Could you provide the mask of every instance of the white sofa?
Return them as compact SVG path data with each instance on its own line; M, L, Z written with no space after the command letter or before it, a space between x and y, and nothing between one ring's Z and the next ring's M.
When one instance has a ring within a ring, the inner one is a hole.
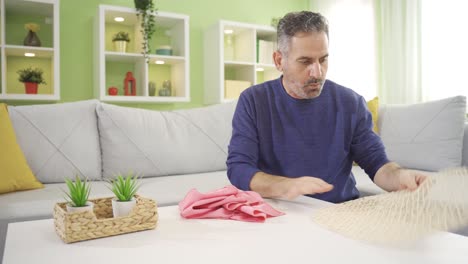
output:
M389 159L397 162L404 167L429 172L434 172L449 168L464 166L468 168L468 120L466 114L466 98L462 95L425 103L410 105L381 105L378 112L378 123L379 134L385 146ZM361 196L377 194L384 192L371 181L362 169L355 166L353 170Z
M112 195L103 179L114 176L118 172L136 171L143 177L139 194L156 200L159 206L173 205L181 201L191 188L196 188L202 192L217 189L229 184L226 174L227 147L231 134L231 122L236 103L230 103L194 109L163 112L123 107L102 103L96 100L68 103L9 107L9 114L15 130L17 140L35 176L44 184L46 188L4 194L0 194L0 260L2 260L3 248L8 223L27 220L50 218L55 203L64 201L65 177L71 178L78 174L82 175L93 181L92 186L91 197L107 197ZM453 160L454 164L468 166L468 125L463 125L464 111L461 120L457 119L462 132L454 136L460 145L458 159ZM359 167L354 167L353 171L357 180L357 186L365 196L381 192L370 180ZM385 130L385 120L394 119L393 112L385 114L385 108L380 108L382 122L378 126ZM464 96L458 100L466 105ZM463 164L460 158L463 145ZM393 140L391 135L387 135L387 140ZM385 131L381 130L383 136Z

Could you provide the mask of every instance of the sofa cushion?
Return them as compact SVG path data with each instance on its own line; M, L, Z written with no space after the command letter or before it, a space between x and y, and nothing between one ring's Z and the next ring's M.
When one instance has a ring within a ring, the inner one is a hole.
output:
M117 106L102 103L97 109L102 151L103 169L103 176L107 178L115 177L117 173L125 173L131 171L139 174L143 177L161 176L176 174L184 174L222 170L226 168L227 148L231 134L231 122L235 106L235 103L222 104L200 108L175 111L155 111Z
M35 178L30 169L22 152L20 147L17 142L12 124L7 111L7 106L4 104L0 104L0 150L2 154L2 158L0 160L0 194L22 190L34 189L39 188L43 188L43 185Z
M40 182L44 183L51 183L64 182L64 177L73 178L78 174L93 180L101 178L101 158L95 109L99 101L95 100L90 100L78 102L43 105L19 106L9 106L9 112L16 134L18 142L22 149L29 165Z
M388 105L381 107L378 121L380 134L390 160L395 161L401 165L408 168L432 171L437 171L445 168L458 167L462 165L462 154L464 127L464 122L466 107L466 99L463 95L440 100L417 104L407 105Z

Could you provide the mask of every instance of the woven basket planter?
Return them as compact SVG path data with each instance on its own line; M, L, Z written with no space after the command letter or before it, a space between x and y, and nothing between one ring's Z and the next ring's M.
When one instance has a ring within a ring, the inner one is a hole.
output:
M66 209L66 203L57 203L54 208L54 223L56 232L65 243L71 243L79 241L87 240L110 236L151 229L155 229L158 219L157 206L155 201L136 195L136 205L132 212L127 216L114 218L112 211L112 201L113 197L94 199L89 200L94 203L94 208L93 212L89 211L83 212L68 213Z

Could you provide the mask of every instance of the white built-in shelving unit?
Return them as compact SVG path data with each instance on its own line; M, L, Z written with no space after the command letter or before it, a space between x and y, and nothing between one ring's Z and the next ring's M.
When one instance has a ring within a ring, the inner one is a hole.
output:
M165 103L190 101L189 46L189 17L185 15L158 11L156 15L156 33L152 36L151 49L148 64L142 53L142 37L140 23L135 8L104 5L100 5L96 19L95 31L95 97L103 101L114 102L132 102L151 103L158 102ZM121 30L129 33L130 39L126 52L118 52L113 49L112 36ZM124 96L124 80L127 72L132 72L135 79L136 89L136 96ZM171 96L158 96L164 80L169 80L171 84ZM172 46L172 55L159 55L154 52L159 46ZM156 91L154 96L150 95L149 83L156 84ZM108 91L109 87L116 87L119 95L109 95ZM115 22L116 17L124 18L123 22Z
M59 43L60 39L59 20L59 0L0 0L0 28L1 32L0 37L1 75L0 100L14 100L55 101L60 99L60 50ZM30 67L33 68L38 68L42 70L46 84L40 84L38 90L38 94L26 94L24 86L18 79L18 70ZM25 46L23 41L29 31L24 28L26 23L34 23L40 25L40 30L36 33L41 42L41 47Z
M225 90L230 88L225 86L226 81L236 82L235 88L245 89L245 86L256 84L279 77L280 73L273 64L272 53L276 44L276 29L270 26L252 24L230 21L220 20L206 31L204 37L204 58L205 104L213 104L227 102L234 100L232 91ZM274 45L267 50L262 47L262 42L266 42Z

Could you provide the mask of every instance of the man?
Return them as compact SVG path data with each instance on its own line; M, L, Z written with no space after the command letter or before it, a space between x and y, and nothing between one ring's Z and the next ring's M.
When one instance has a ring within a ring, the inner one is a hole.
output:
M332 202L341 202L357 198L359 194L351 171L353 160L359 164L376 184L385 190L390 191L405 189L416 189L426 177L414 171L403 169L395 163L388 160L381 140L372 130L372 119L363 97L351 90L325 79L328 66L328 23L321 14L305 11L285 15L278 24L278 50L274 52L273 56L277 69L283 73L280 78L251 87L241 94L233 119L233 130L227 162L229 178L232 184L241 189L256 191L264 197L293 199L298 196L305 195Z

